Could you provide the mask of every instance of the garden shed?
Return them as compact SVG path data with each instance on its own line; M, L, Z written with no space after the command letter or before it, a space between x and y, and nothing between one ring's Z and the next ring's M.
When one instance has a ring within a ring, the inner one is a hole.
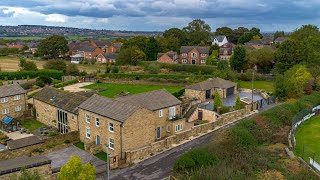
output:
M19 124L17 120L11 117L7 116L5 116L0 122L0 129L6 132L13 132L19 130L18 127Z

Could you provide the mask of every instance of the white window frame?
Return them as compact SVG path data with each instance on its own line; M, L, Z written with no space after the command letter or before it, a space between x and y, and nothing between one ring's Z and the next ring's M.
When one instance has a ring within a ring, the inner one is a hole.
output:
M111 131L113 134L114 130L114 124L112 123L108 123L108 128L110 133Z
M2 110L2 114L9 114L9 109L7 108L3 109Z
M21 99L21 95L15 95L14 98L15 102L16 101Z
M185 53L183 53L182 56L185 57L188 55Z
M201 57L206 57L206 54L203 54L202 52Z
M16 106L15 108L15 112L20 112L21 110L21 106Z
M192 53L191 56L192 58L196 58L197 56L197 54L196 53Z
M98 128L100 125L100 120L97 116L95 119L95 123Z
M186 63L187 61L187 59L182 59L182 62Z
M91 135L91 133L90 128L86 128L86 138L90 139Z
M175 126L175 132L179 132L183 130L183 125L181 124L179 124Z
M8 97L3 97L5 98L1 98L0 102L3 103L7 103L8 101Z
M108 143L108 147L111 149L114 149L114 144L115 144L114 139L109 137ZM113 147L111 147L111 143L112 145ZM113 142L110 141L113 140Z
M91 119L89 115L87 114L85 114L85 121L88 123L90 123L90 119Z
M207 61L204 59L199 60L202 62L200 63L205 63Z
M159 110L159 117L163 117L163 110L161 110L163 109Z

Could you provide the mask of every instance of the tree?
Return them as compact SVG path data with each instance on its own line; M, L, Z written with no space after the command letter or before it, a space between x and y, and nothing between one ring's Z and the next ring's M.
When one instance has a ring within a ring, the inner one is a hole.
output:
M168 38L166 37L158 37L157 39L159 46L159 51L162 52L167 52L173 50L171 51L179 52L180 50L181 44L179 39L175 37Z
M95 178L96 167L90 164L91 163L86 163L84 166L82 163L80 157L77 157L72 155L67 163L63 166L62 166L60 171L58 175L58 180L67 180L71 179L76 180L94 180Z
M227 27L219 27L221 28L217 28L215 34L214 32L215 36L223 35L227 37L228 38L230 38L232 36L233 32L233 30L231 28Z
M274 60L275 60L274 55L274 50L271 48L261 48L263 49L248 50L246 56L247 68L252 69L256 66L257 66L258 70L258 72L265 73L269 73L273 66Z
M219 47L220 49L219 45L215 44L211 46L209 50L209 54L211 55L214 50L218 51L219 53Z
M65 72L66 72L66 65L65 61L61 60L57 59L59 60L50 60L45 63L43 67L45 68L43 69L50 69L59 70Z
M276 94L278 97L287 97L294 98L302 96L304 93L304 91L310 80L312 76L305 66L301 65L296 65L294 66L284 73L284 75L278 75L276 78L275 84Z
M157 53L158 53L160 48L159 47L158 41L153 37L150 37L147 42L146 47L145 53L147 57L147 60L152 61L158 60L157 59Z
M260 33L260 29L255 27L253 27L250 31L250 32L254 38L254 36L259 36L261 40L263 37L264 36Z
M274 34L273 40L275 40L279 37L285 37L285 32L283 31L276 31Z
M241 108L241 102L239 93L236 97L235 108L236 110L240 110Z
M20 62L19 65L21 68L21 70L30 71L35 71L39 70L37 68L37 66L34 62L30 61L26 61L26 59L24 58L20 58Z
M218 92L215 92L214 97L215 95L214 100L214 107L216 111L218 108L223 106L221 97Z
M3 86L3 82L0 78L0 86Z
M218 61L217 66L218 70L223 71L225 71L230 70L230 69L228 61L227 61L221 60L223 61Z
M66 70L66 75L78 76L80 72L77 65L72 63L71 63L67 65Z
M240 37L244 34L249 32L249 29L244 27L238 27L238 28L233 30L233 34L229 37L229 42L231 42L235 44L237 44Z
M241 38L239 38L237 43L240 44L245 44L245 43L250 41L250 39L251 41L254 35L251 33L246 33L241 36L239 37Z
M233 54L230 58L230 64L233 69L239 72L240 72L240 71L245 69L246 61L245 56L246 58L246 49L242 46L236 46L235 50L234 48L234 52Z
M178 28L172 28L167 30L163 33L163 37L166 38L176 38L178 40L179 46L187 45L187 36L185 32Z
M217 50L213 50L212 54L210 55L206 61L206 65L217 65L218 61L219 63L218 55L218 51Z
M183 30L187 35L188 39L189 45L198 45L202 42L208 42L209 38L211 34L211 27L202 20L200 19L196 19L194 20L187 25L189 26L184 27Z
M37 53L41 56L48 58L57 58L61 55L63 55L69 51L68 45L68 41L62 36L57 35L53 35L41 41L38 47Z
M118 65L123 65L127 64L133 65L135 66L136 64L137 66L140 61L144 61L146 60L146 56L144 52L139 49L139 48L135 46L124 49L121 49L116 61Z

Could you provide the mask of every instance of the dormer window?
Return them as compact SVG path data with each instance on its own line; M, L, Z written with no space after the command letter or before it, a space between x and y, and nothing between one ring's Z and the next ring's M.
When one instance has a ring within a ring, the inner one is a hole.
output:
M201 57L205 57L207 55L205 54L201 54Z

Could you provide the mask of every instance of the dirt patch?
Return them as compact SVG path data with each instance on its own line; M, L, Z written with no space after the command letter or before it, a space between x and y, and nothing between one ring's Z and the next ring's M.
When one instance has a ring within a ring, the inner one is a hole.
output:
M279 163L284 166L284 168L288 170L290 173L297 174L306 170L305 169L302 165L301 167L301 164L295 159L286 159L282 160L279 160Z
M269 171L265 171L260 174L259 174L257 179L262 180L285 180L285 179L284 175L280 172L275 170L267 170Z
M66 91L73 92L77 92L88 91L88 89L85 89L81 87L87 86L95 83L91 82L82 82L84 83L79 83L71 85L64 87L65 92Z

